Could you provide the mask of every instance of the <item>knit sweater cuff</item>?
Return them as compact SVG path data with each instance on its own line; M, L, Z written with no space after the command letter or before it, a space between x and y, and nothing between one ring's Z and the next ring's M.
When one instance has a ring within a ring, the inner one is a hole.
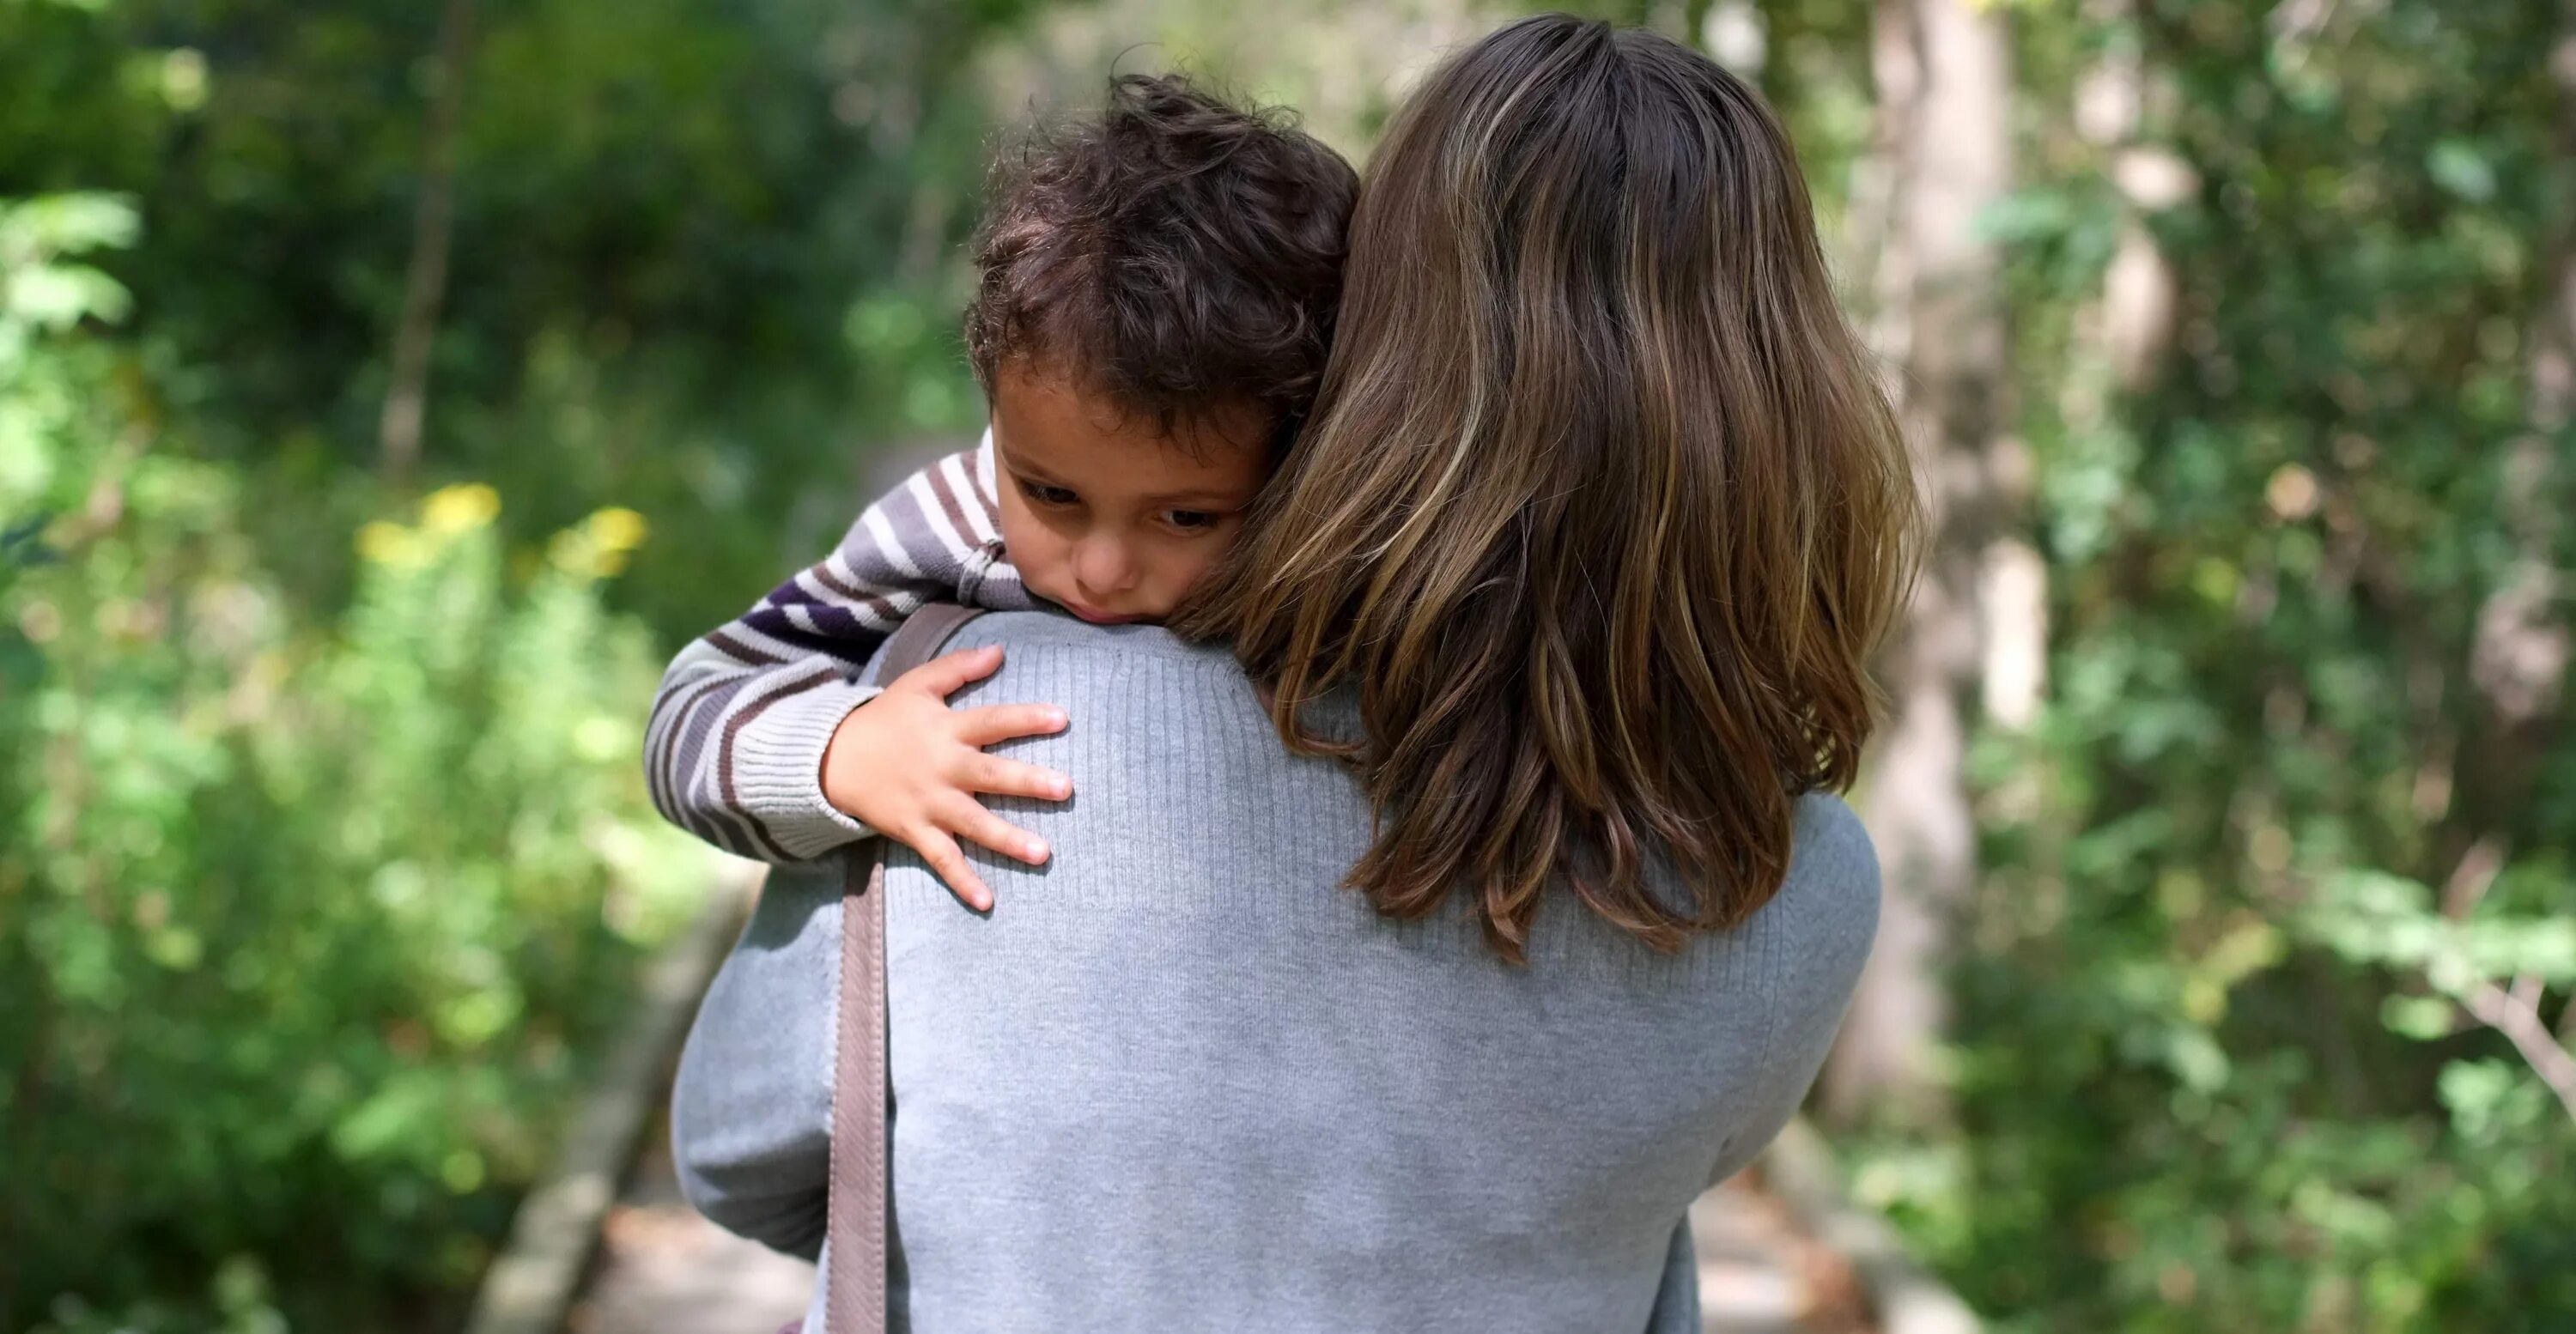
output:
M779 848L798 860L808 860L874 834L873 830L832 806L822 793L821 774L823 756L837 728L847 714L879 693L878 687L836 680L781 700L745 724L733 739L734 801L739 808L759 821Z

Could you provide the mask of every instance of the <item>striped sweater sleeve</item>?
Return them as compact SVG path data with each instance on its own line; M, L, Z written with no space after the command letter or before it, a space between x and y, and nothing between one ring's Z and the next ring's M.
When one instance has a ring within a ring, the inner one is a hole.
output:
M903 620L927 602L949 600L996 610L1034 605L1003 553L989 433L978 449L943 459L915 474L862 512L831 556L789 578L739 618L686 645L665 671L648 722L644 759L651 796L665 818L729 853L777 864L809 860L873 832L826 801L820 786L821 758L840 720L878 691L858 680L875 651Z

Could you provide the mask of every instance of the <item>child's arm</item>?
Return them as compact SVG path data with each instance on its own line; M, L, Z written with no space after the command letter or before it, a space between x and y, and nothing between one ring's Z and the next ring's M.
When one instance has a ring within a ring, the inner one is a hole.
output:
M998 667L999 651L951 655L891 684L902 699L835 743L846 719L881 692L856 680L879 645L904 619L930 600L953 599L988 607L1030 606L1014 572L1001 560L987 443L981 451L951 457L917 474L867 509L829 558L791 578L741 617L684 647L666 671L648 725L645 759L650 794L664 817L726 851L775 864L805 861L878 831L826 796L824 756L832 751L838 796L883 782L900 817L944 821L887 829L931 858L943 850L956 870L964 868L947 833L963 834L1008 855L1026 857L1028 838L972 801L973 790L1052 797L1061 776L980 753L970 766L956 749L1062 726L1040 709L946 711L943 695ZM969 820L951 797L962 794L983 820ZM960 893L975 896L956 874L942 867Z

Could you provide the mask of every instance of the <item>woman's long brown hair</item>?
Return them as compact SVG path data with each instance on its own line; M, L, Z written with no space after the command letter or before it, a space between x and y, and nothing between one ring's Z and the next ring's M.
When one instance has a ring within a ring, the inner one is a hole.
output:
M1184 633L1230 636L1293 748L1352 760L1379 815L1374 845L1348 877L1384 914L1418 918L1458 888L1474 894L1489 943L1519 962L1547 886L1565 883L1589 908L1661 950L1741 921L1775 894L1787 871L1798 794L1849 787L1873 714L1865 660L1900 602L1921 521L1907 457L1876 375L1836 305L1793 148L1757 93L1704 57L1647 32L1545 15L1514 23L1449 57L1400 110L1366 175L1352 227L1340 327L1311 420L1258 505L1246 538L1180 623ZM1305 707L1346 682L1356 687L1366 738L1341 744L1309 730ZM1678 873L1686 899L1650 892L1646 870L1660 861Z

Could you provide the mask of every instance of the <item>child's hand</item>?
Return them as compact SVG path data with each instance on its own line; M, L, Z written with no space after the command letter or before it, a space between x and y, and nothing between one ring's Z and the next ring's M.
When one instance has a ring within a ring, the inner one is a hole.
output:
M999 669L1004 654L997 645L948 654L906 673L840 721L823 757L822 788L832 806L914 849L969 908L989 911L993 897L966 860L956 840L960 837L1034 865L1049 857L1045 843L984 808L976 793L1063 800L1072 792L1067 775L983 752L982 748L1014 737L1059 732L1068 724L1064 711L1048 705L1006 705L951 711L945 697Z

